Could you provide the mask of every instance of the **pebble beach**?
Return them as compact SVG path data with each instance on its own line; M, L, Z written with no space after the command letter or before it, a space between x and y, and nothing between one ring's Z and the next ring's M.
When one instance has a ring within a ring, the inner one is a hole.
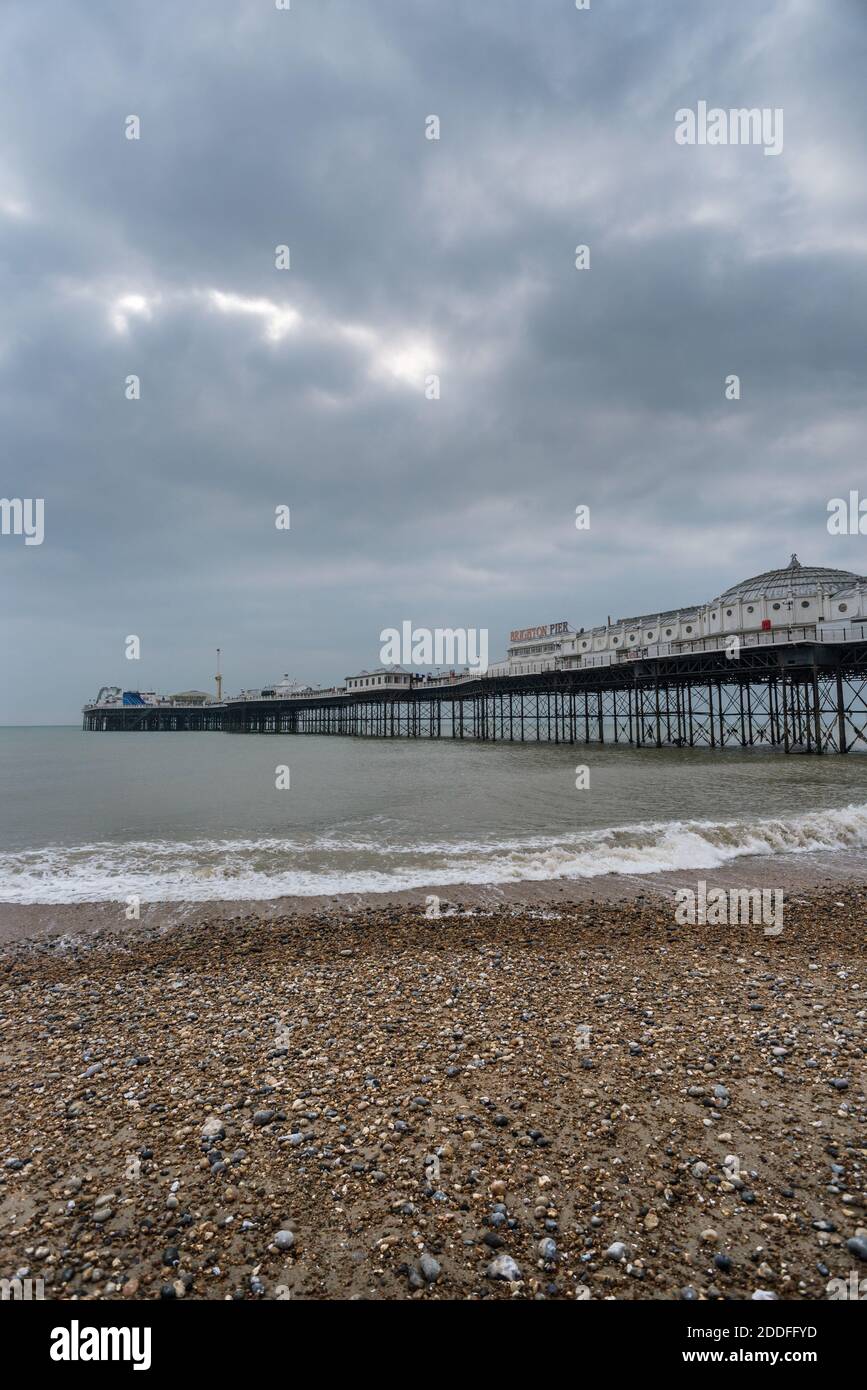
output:
M664 898L468 908L457 899L440 919L426 919L422 902L262 916L250 910L190 921L8 940L0 951L0 1276L41 1279L51 1299L827 1299L834 1281L866 1276L864 891L851 883L803 893L788 907L784 932L771 939L755 926L679 926Z

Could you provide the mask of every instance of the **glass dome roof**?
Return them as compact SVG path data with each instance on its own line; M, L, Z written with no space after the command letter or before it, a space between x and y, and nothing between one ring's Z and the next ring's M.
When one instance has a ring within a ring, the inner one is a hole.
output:
M796 555L792 555L789 565L784 568L772 570L742 581L725 591L720 597L721 602L728 599L750 600L764 597L785 598L792 594L798 596L814 594L820 584L829 592L836 592L867 581L862 577L850 571L820 566L805 566L800 563Z

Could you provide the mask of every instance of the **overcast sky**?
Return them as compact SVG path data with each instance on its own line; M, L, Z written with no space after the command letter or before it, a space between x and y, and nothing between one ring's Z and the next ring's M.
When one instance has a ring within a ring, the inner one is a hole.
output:
M228 691L290 675L328 683L377 662L381 628L401 625L488 627L492 659L502 654L509 629L566 618L577 626L709 599L732 583L790 558L867 571L867 538L828 535L828 498L866 487L867 165L867 5L856 0L596 0L582 13L568 0L293 0L287 12L265 0L5 0L0 10L0 414L3 497L45 498L44 544L0 535L0 723L72 722L103 683L167 691L212 685L215 647L222 646ZM783 108L784 150L676 144L675 111L696 105ZM124 660L126 635L141 637L142 660ZM741 400L725 400L725 377L741 376ZM574 529L576 505L590 505L590 530ZM590 270L575 270L575 245L590 246ZM127 375L140 376L141 400L124 398ZM291 269L275 268L275 246L290 246ZM275 528L277 506L291 507L291 531ZM425 377L440 376L440 400L425 399ZM140 140L125 138L127 116L140 117ZM424 138L428 116L439 116L440 140Z

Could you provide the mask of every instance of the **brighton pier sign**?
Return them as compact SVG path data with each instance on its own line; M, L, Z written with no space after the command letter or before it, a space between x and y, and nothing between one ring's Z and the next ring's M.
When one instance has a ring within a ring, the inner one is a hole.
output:
M563 621L520 630L512 630L510 634L510 642L517 642L557 636L569 632L568 621Z

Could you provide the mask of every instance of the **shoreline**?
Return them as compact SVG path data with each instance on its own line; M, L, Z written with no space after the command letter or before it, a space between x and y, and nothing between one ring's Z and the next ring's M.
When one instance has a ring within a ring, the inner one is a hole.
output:
M521 880L510 883L432 885L380 892L287 896L264 899L216 899L142 902L138 920L127 920L124 900L66 903L0 904L0 947L18 941L123 933L132 935L145 930L254 918L265 922L325 913L345 917L362 911L400 909L424 914L428 897L438 897L441 914L535 911L547 915L572 906L591 903L610 905L657 899L672 903L678 888L695 888L699 880L720 888L780 888L788 900L818 891L867 885L867 868L862 852L811 851L800 854L742 857L717 867L669 870L648 874L614 873L574 879Z
M862 1275L867 1236L865 1205L864 888L837 884L793 895L782 934L769 938L756 926L678 927L664 895L551 904L545 913L502 904L488 914L427 920L418 904L256 915L232 905L234 916L138 924L134 937L98 930L76 938L23 938L0 947L0 1275L25 1267L53 1299L530 1299L826 1299L833 1281Z

